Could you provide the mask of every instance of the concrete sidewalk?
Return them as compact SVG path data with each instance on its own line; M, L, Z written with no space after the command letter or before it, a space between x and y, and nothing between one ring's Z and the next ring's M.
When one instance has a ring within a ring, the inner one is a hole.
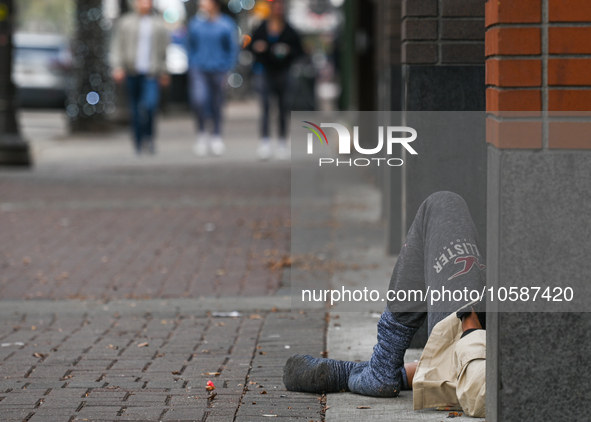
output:
M349 268L360 268L355 270L335 271L330 285L334 287L344 286L349 290L367 288L384 292L387 288L396 258L384 255L383 223L380 218L380 194L376 187L360 178L354 183L350 181L344 185L338 185L335 193L333 217L338 240L335 244L335 259L349 263ZM384 308L383 302L356 303L352 306L339 301L331 310L327 336L328 356L333 359L353 361L368 361L377 337L377 323ZM381 422L385 420L400 421L421 421L436 422L448 418L449 412L432 409L413 411L412 391L402 391L399 397L392 399L374 398L348 393L328 394L327 401L326 422L352 422L356 421ZM420 359L422 349L408 349L405 358L406 363ZM485 420L459 416L453 420L481 421Z

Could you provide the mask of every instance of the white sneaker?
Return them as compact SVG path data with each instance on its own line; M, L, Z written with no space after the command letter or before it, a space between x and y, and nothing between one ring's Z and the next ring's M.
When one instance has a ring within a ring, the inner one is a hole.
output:
M198 135L197 140L193 146L193 153L199 157L203 157L207 156L208 152L207 134L206 133L202 133Z
M275 153L277 159L282 160L287 160L290 158L291 152L287 145L286 141L282 140L284 141L279 141Z
M268 138L262 139L257 149L257 154L260 159L264 161L269 159L272 155L271 146Z
M211 149L214 155L219 156L223 155L226 151L226 147L220 135L217 136L214 136L211 142Z

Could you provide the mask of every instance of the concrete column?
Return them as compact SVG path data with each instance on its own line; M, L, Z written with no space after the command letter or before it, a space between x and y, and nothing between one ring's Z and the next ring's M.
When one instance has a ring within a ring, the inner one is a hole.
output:
M406 111L405 124L412 127L412 118L420 118L414 111L485 111L484 60L484 0L403 0L402 5L402 88L403 94L402 109ZM401 178L401 221L400 237L391 239L388 247L389 253L397 253L415 214L423 200L431 193L441 190L453 191L463 196L467 201L481 236L485 236L486 216L486 153L484 145L484 127L472 126L471 130L443 140L421 138L424 147L419 155L405 161ZM471 175L469 184L464 177L460 177L455 163L460 157L463 164L463 173ZM399 220L391 224L400 224Z
M376 10L376 18L377 26L375 30L377 69L377 110L400 112L402 107L401 80L401 63L400 59L401 39L401 0L378 0ZM385 219L387 226L385 241L387 253L392 254L397 253L402 235L401 218L401 171L399 167L380 166L378 170L377 179L382 192L382 215ZM377 124L384 126L401 125L400 113L383 113L384 119ZM395 244L395 250L389 249Z
M405 161L404 167L389 171L386 187L389 191L386 219L388 224L386 247L388 253L394 254L398 253L419 206L432 193L442 190L454 191L466 199L484 244L486 225L486 157L484 117L485 104L484 31L484 0L401 0L401 106L404 126L422 127L420 136L421 152L416 156L404 155L404 151L395 151L395 156L402 156ZM467 119L467 114L421 114L421 112L482 111L482 118ZM414 336L412 347L423 347L427 339L427 331L425 327ZM453 124L464 129L458 131L447 130L441 133L441 123ZM429 119L434 124L427 128L424 123Z
M583 0L530 0L510 1L489 0L486 6L486 80L487 84L488 200L487 282L489 287L536 286L571 286L576 292L577 286L588 285L591 261L587 258L591 252L591 118L591 58L591 3ZM487 418L489 422L588 420L589 377L588 363L591 348L591 313L529 313L489 312L487 319Z

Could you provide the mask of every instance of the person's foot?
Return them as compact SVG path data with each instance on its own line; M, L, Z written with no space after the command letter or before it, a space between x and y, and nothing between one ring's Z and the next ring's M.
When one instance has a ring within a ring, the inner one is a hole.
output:
M272 153L271 148L271 146L268 138L263 138L265 139L262 139L257 149L257 154L259 158L260 159L264 161L269 159L270 158Z
M143 144L143 150L147 153L151 155L155 155L155 146L153 138L149 138L145 140Z
M383 313L378 324L378 334L377 343L374 347L372 356L369 362L360 363L351 371L348 381L349 390L358 394L377 397L396 397L404 386L406 375L404 371L404 355L409 346L413 336L418 328L405 326L399 323L387 308Z
M222 136L217 135L212 138L211 144L210 146L213 154L217 156L219 156L223 155L226 151L226 147L221 137Z
M285 140L279 140L279 142L277 146L275 154L277 159L282 160L288 160L290 156L290 151Z
M284 369L283 382L287 389L291 391L318 393L347 391L348 376L352 369L356 364L353 362L340 361L322 358L318 359L308 355L294 355L287 360Z
M197 140L193 146L193 153L199 157L205 157L208 153L207 134L203 133L202 133L198 135Z
M350 376L348 384L348 389L353 392L359 394L374 397L397 397L402 388L402 374L398 369L399 377L384 377L383 374L373 368L370 362L362 362L352 370Z

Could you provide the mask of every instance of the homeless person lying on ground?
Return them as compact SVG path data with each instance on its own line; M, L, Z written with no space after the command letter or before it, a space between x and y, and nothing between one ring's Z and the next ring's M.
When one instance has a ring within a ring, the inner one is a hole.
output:
M378 337L370 361L361 363L314 358L308 355L295 355L289 358L284 369L284 384L288 390L316 393L349 391L363 395L379 397L396 397L401 390L413 390L414 409L419 409L443 406L461 406L468 416L483 417L485 413L485 401L486 315L484 311L485 300L472 300L464 294L460 300L455 300L451 294L445 300L412 302L389 301L378 323ZM466 203L460 196L450 192L438 192L428 197L420 207L408 233L391 278L389 291L418 290L425 292L441 289L482 292L485 285L485 262L478 246L478 236ZM404 355L415 333L427 319L429 338L418 363L404 364Z

